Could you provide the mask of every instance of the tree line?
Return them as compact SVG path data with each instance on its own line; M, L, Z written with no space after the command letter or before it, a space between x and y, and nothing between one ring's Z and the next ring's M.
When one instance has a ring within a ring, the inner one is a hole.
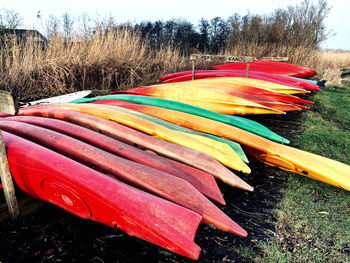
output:
M247 47L251 45L261 46L266 45L276 49L283 47L295 48L300 47L317 49L320 45L331 33L326 29L325 20L330 10L327 0L319 0L316 4L309 0L305 0L299 4L281 9L277 9L268 15L251 14L241 15L236 13L226 19L217 16L209 20L203 17L197 25L185 20L173 19L165 21L145 21L135 24L127 23L117 24L113 17L100 20L93 20L85 14L75 21L67 12L60 18L51 15L46 22L47 34L49 38L61 34L68 38L75 32L75 25L79 24L79 32L87 35L91 35L98 30L102 31L126 29L131 30L147 41L153 49L159 49L170 46L175 47L185 54L195 51L214 53L239 47ZM12 12L7 12L5 17L0 15L0 28L5 26L4 18L9 18L11 27L21 24L16 20L19 16Z

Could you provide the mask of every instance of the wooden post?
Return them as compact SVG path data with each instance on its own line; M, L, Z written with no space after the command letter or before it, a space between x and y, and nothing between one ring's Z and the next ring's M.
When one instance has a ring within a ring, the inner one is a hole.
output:
M247 79L249 75L249 71L250 63L248 60L247 64L246 73L246 77Z
M195 61L193 58L192 63L192 80L196 79L195 78Z
M5 198L10 216L13 219L17 219L19 216L19 210L14 188L13 182L8 163L6 150L3 141L2 135L0 129L0 177L4 192ZM13 99L10 93L2 91L0 91L0 112L11 114L15 114L15 107Z

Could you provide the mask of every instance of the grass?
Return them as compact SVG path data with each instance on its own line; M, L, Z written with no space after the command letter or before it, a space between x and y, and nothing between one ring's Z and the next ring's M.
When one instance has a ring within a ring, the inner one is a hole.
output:
M282 191L284 195L276 210L276 235L268 242L261 242L259 245L263 252L263 256L251 260L267 262L350 262L350 193L332 186L297 175L291 174L288 180L287 187ZM312 110L305 113L302 127L303 131L294 141L298 148L308 151L346 163L350 165L350 89L333 86L328 86L322 91L317 93L313 98L316 103Z

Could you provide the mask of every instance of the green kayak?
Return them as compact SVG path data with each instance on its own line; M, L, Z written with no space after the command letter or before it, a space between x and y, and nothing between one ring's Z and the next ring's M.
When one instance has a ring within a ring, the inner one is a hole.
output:
M243 150L239 144L235 142L226 139L213 135L197 131L177 125L160 119L143 113L128 109L121 107L106 105L100 104L100 106L112 108L118 108L118 110L129 113L147 120L158 124L170 129L178 131L202 136L221 142L226 144L232 148L241 159L243 161L246 163L250 163L249 162Z
M254 121L241 117L221 114L194 106L174 101L163 99L145 96L135 95L107 95L90 98L82 98L71 101L73 103L87 103L100 100L105 100L110 99L126 101L139 104L148 105L164 108L170 109L196 115L221 122L247 131L271 140L285 144L289 144L291 142L287 139L282 137L270 130L264 126Z

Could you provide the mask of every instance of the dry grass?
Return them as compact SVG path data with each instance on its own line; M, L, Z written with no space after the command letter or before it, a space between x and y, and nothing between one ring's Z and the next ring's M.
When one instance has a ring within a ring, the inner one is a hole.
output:
M167 72L173 72L191 69L191 63L188 58L183 56L179 50L170 47L156 51L150 49L149 43L141 38L136 34L125 29L121 29L117 32L99 32L91 36L75 36L68 42L61 36L57 36L49 41L45 49L35 45L18 43L12 38L5 39L4 45L0 47L0 89L11 91L15 98L19 101L37 99L85 89L94 90L96 94L106 93L111 90L124 89L157 83L162 75ZM247 47L223 52L223 54L238 55L249 55L258 57L267 56L286 56L290 57L290 62L316 69L323 78L335 84L340 83L340 68L350 65L350 52L320 51L309 50L302 48L276 48L269 46L260 46L252 45ZM196 68L207 69L214 63L196 62Z
M161 74L168 71L182 70L189 64L184 57L180 55L179 51L170 48L155 52L151 51L147 43L128 30L106 33L100 32L89 38L85 37L75 37L70 41L65 41L63 37L57 36L49 42L44 50L36 45L17 43L11 38L6 39L5 44L0 51L0 89L11 91L17 100L24 100L56 95L79 90L89 89L104 92L110 90L130 88L139 85L146 85L156 82Z

